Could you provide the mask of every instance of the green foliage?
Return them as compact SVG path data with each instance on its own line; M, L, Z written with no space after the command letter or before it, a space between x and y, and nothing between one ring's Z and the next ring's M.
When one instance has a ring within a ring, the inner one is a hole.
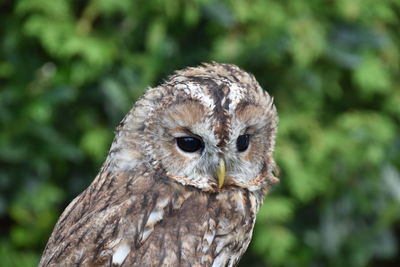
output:
M0 55L0 253L3 266L35 266L55 222L67 203L91 182L105 157L112 138L113 129L146 87L156 85L174 70L212 60L236 64L254 74L263 86L274 96L280 117L279 131L275 156L281 171L281 182L266 199L258 218L251 246L241 266L366 266L396 262L399 258L398 249L400 214L400 37L398 29L400 18L400 2L396 0L281 1L265 0L239 1L235 0L117 1L18 0L1 2Z

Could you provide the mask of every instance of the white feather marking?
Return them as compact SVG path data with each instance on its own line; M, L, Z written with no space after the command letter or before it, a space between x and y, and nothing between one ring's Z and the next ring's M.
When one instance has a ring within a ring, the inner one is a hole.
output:
M166 198L162 200L157 203L157 207L161 209L165 208L169 202L169 198Z
M237 194L234 198L235 201L236 199L236 206L235 211L238 212L242 212L244 211L243 198L242 194Z
M251 209L254 210L254 209L258 211L259 207L259 204L257 200L253 194L249 194L249 197L251 205Z
M219 254L224 247L225 245L225 243L219 239L217 240L216 238L217 247L216 245L215 252L217 254Z
M155 210L154 212L153 210L148 218L146 225L146 227L155 225L156 223L162 219L164 212L163 210Z
M123 243L116 247L116 249L113 254L112 259L112 263L121 265L124 261L129 253L131 249L128 244L124 243Z
M209 257L204 255L204 256L201 257L201 259L200 263L204 265L205 264L207 263Z
M180 84L176 85L176 88L182 90L187 94L194 97L194 98L198 99L202 102L204 106L208 107L209 109L213 109L214 107L214 102L212 98L204 92L204 88L198 84L191 82L185 82L185 84Z
M235 83L232 83L230 86L230 92L229 97L231 101L229 106L229 110L234 110L239 102L245 97L246 97L246 90L242 87Z
M215 233L216 225L215 221L213 219L209 219L208 224L208 230L204 233L203 238L201 249L201 250L203 253L207 253L208 250L209 252L209 249L215 237ZM207 225L206 223L203 227Z
M143 243L150 235L153 232L154 228L152 227L150 228L148 228L143 231L140 241L141 242Z
M210 246L211 245L213 240L214 240L215 234L216 233L210 232L212 233L208 232L203 236L203 238L207 243L208 244L203 244L202 251L204 253L205 253L209 250Z
M122 238L118 238L114 240L109 243L108 247L114 248L112 247L114 247L122 241Z
M209 245L211 245L212 242L214 238L215 234L214 233L210 233L205 235L205 239L206 239Z
M225 251L221 253L215 258L213 263L212 266L213 267L225 266L227 261L229 258L229 257Z

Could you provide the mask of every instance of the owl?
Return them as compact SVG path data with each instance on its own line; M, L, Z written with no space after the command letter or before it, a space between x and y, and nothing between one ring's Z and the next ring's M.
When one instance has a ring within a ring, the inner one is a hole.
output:
M115 137L106 160L92 184L69 204L59 219L43 253L39 266L235 266L249 245L257 213L270 186L278 181L273 172L275 165L273 154L278 119L273 100L260 86L252 75L233 65L213 62L196 67L190 67L176 72L158 87L148 89L117 127Z

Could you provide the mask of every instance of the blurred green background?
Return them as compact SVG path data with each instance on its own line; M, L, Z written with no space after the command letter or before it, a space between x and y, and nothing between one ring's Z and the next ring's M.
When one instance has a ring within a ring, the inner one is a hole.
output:
M92 181L105 158L113 137L113 129L148 86L156 86L174 70L210 61L233 63L254 74L262 86L274 96L280 117L279 131L275 156L281 169L281 182L267 198L258 218L253 240L240 266L399 266L400 208L400 0L277 1L191 0L170 1L94 0L90 1L44 0L2 0L0 4L0 246L1 266L35 266L56 220L67 204Z

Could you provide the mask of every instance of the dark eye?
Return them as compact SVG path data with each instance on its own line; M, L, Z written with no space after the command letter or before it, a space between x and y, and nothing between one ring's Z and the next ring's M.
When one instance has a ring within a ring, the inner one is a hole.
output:
M249 144L249 138L250 138L248 134L244 134L246 135L240 135L237 140L237 148L239 152L243 152L248 148Z
M204 146L203 142L199 139L194 137L178 137L180 138L176 138L176 140L178 147L182 150L186 152L195 152L203 148Z

